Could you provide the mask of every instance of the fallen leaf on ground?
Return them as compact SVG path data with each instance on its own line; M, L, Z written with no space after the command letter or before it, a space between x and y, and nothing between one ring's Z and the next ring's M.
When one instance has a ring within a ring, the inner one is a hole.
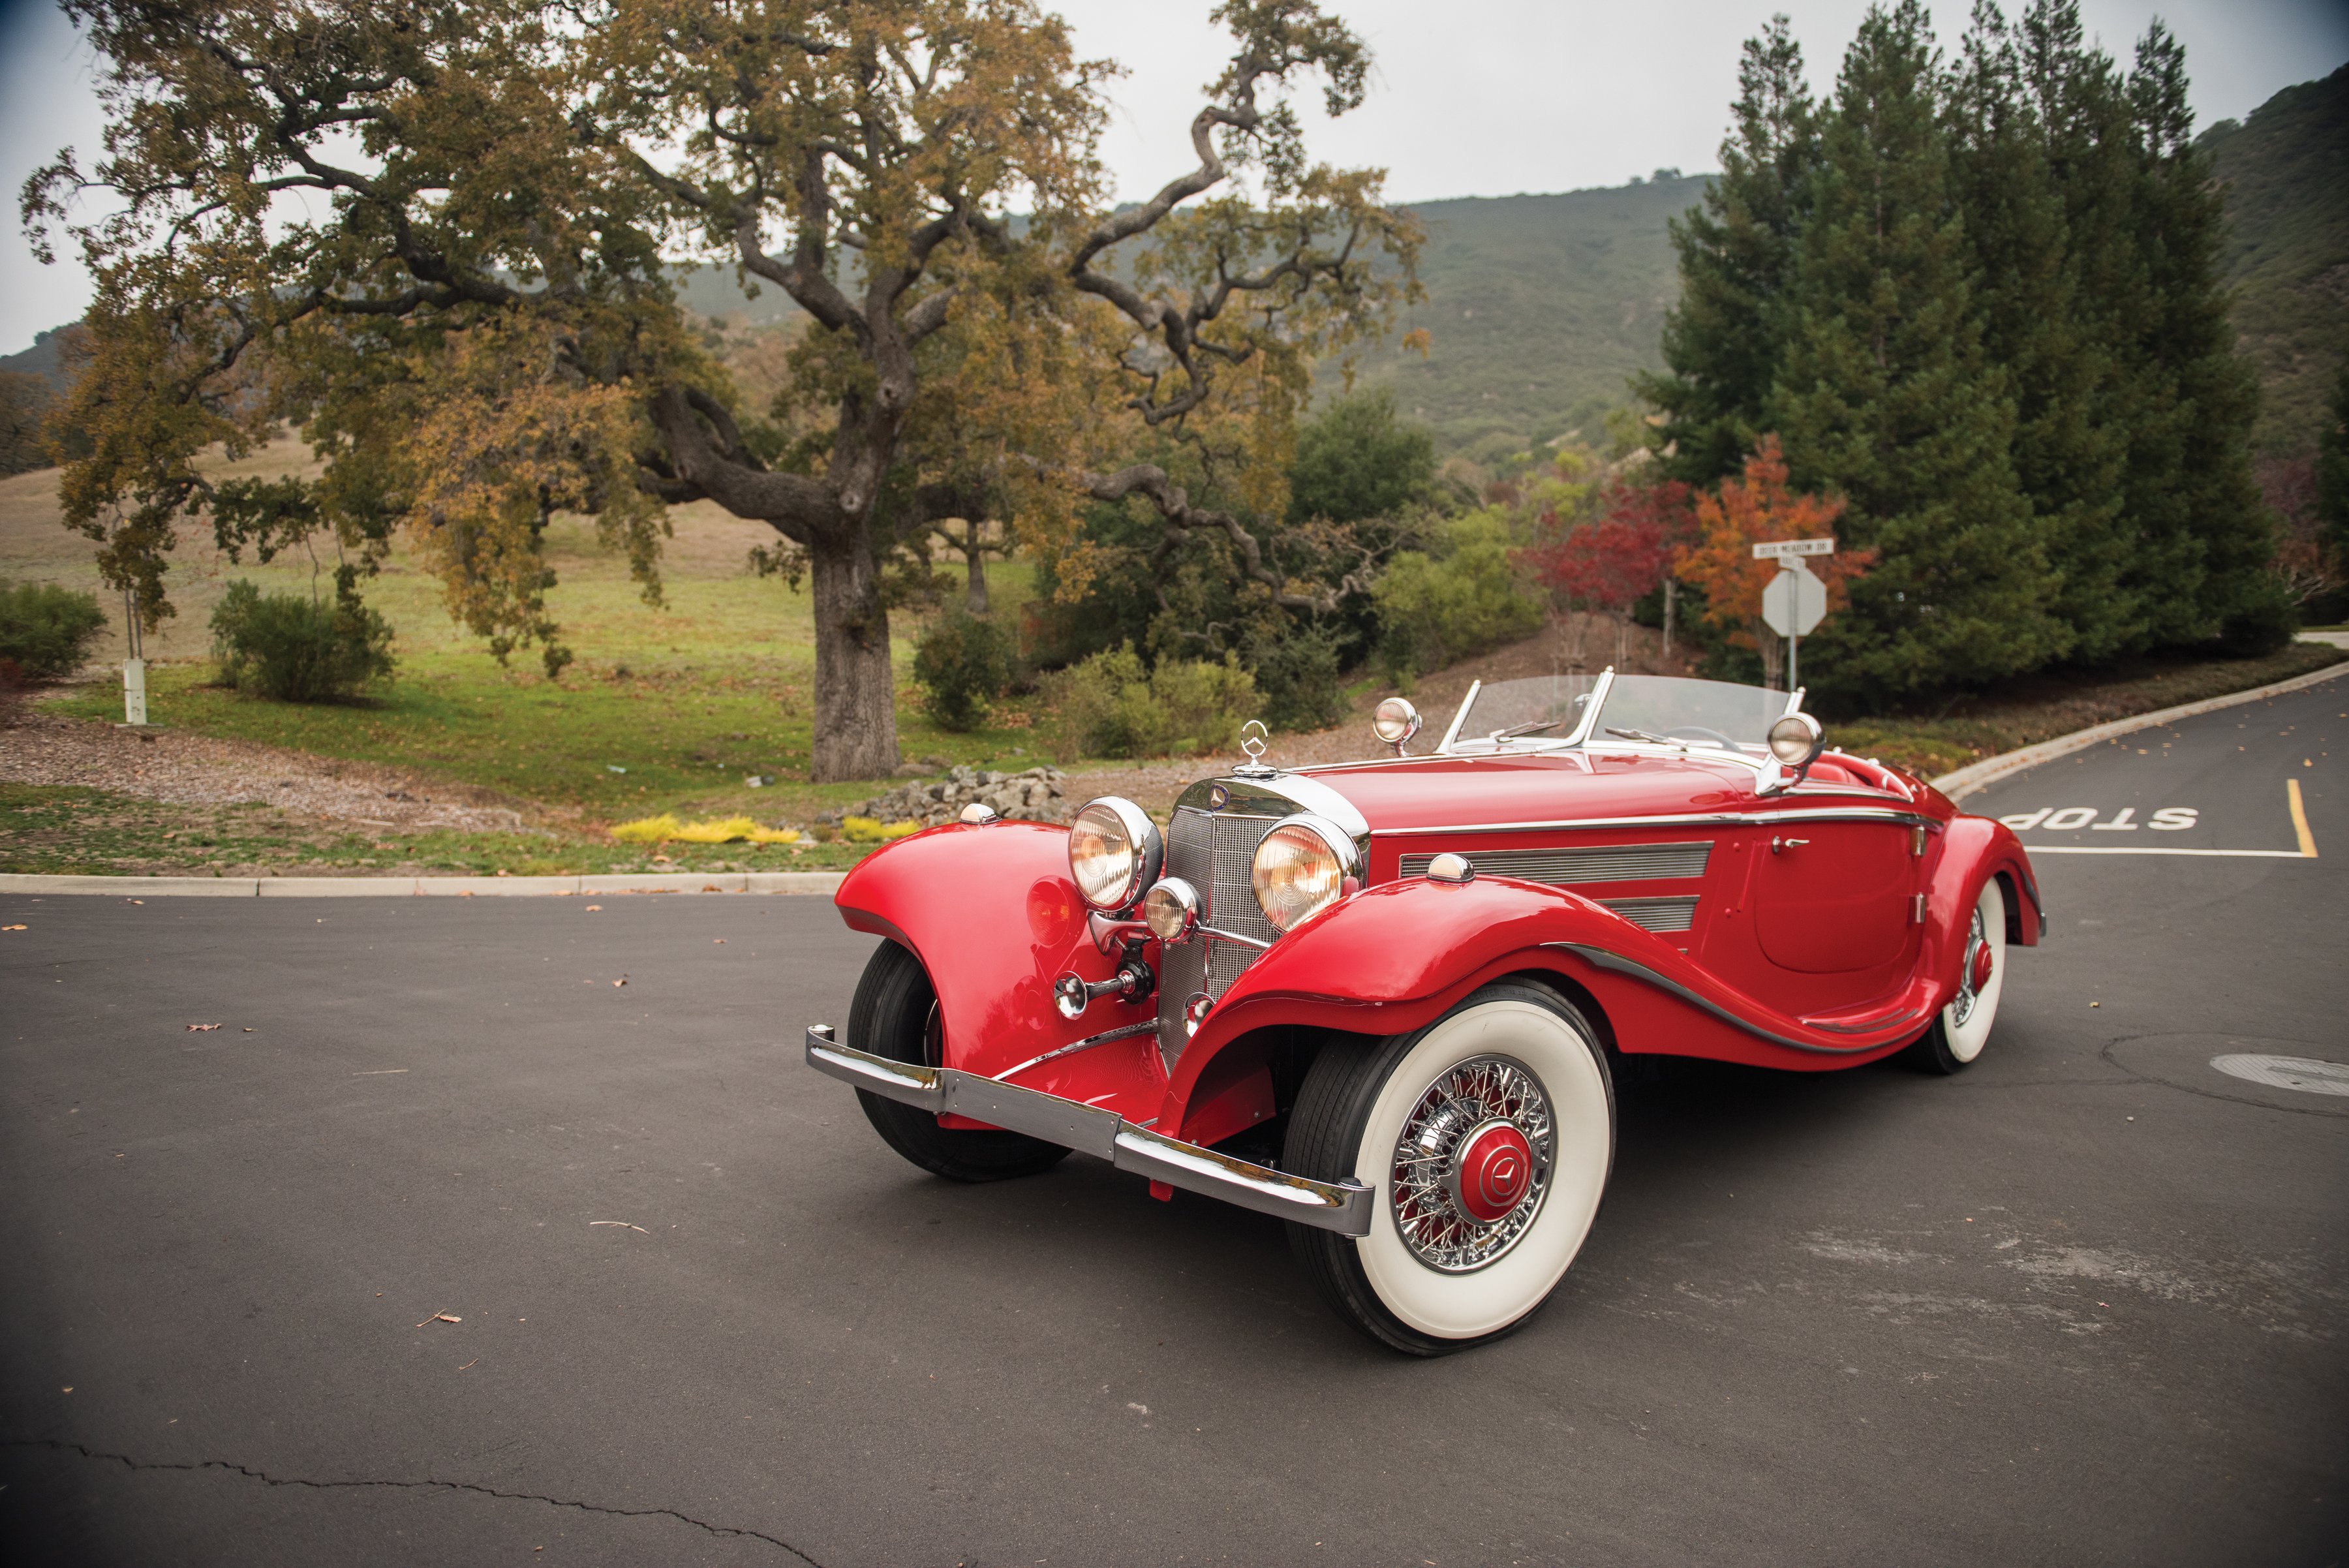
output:
M442 1310L433 1314L414 1326L419 1329L435 1322L445 1322L452 1324L461 1323L461 1318Z
M588 1222L591 1227L602 1226L623 1227L636 1231L639 1233L649 1234L644 1228L626 1221L599 1220Z
M590 905L585 907L585 912L601 912L603 908L601 905Z
M135 898L129 898L127 902L136 905L143 905L144 899Z
M10 931L18 931L27 929L27 926L21 924L13 924L0 929Z
M727 939L713 939L715 945L725 945ZM9 929L24 929L20 927Z
M626 985L628 981L625 977L614 980L612 983L614 987L622 987Z
M221 1023L189 1023L185 1028L190 1032L211 1032L220 1030L224 1026Z
M478 1364L479 1357L476 1357L473 1361L470 1361L458 1368L460 1371L470 1369L471 1366Z

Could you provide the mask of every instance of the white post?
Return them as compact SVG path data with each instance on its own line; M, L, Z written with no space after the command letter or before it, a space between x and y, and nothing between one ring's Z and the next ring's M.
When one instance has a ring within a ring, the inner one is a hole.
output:
M1799 607L1790 612L1788 644L1788 663L1786 690L1790 692L1799 689L1798 668L1798 636L1794 629L1799 623ZM1786 557L1784 563L1785 576L1789 578L1788 604L1798 607L1798 597L1791 576L1798 568L1793 557Z
M125 724L143 727L148 723L147 697L144 675L143 645L138 614L136 590L127 588L124 595L127 622L126 647L127 657L123 668Z

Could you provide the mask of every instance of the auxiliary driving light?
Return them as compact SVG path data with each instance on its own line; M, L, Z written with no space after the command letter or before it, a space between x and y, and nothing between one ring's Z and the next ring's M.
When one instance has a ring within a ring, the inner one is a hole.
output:
M1371 724L1375 736L1381 742L1395 748L1397 752L1420 731L1423 722L1421 716L1411 702L1400 696L1383 700L1374 711Z
M1769 749L1781 764L1790 769L1806 768L1819 756L1824 745L1823 729L1818 721L1807 712L1798 711L1783 716L1770 726L1767 737Z
M1169 877L1154 884L1144 897L1143 918L1154 934L1165 943L1179 944L1190 940L1199 919L1199 897L1195 888L1185 879Z

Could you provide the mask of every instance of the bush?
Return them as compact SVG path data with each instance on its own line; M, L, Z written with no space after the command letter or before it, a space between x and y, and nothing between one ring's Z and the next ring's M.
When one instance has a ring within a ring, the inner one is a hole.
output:
M1264 699L1264 716L1268 723L1283 728L1303 730L1326 728L1341 721L1347 709L1341 685L1338 634L1327 628L1312 627L1291 630L1287 636L1255 643L1247 649L1255 681Z
M926 690L927 709L934 722L949 732L968 732L986 721L991 701L1009 687L1016 670L1016 648L1011 635L991 620L972 616L957 606L942 614L921 638L913 664L914 679Z
M2261 582L2224 617L2217 641L2218 650L2225 657L2241 659L2265 657L2292 643L2301 624L2298 609L2280 586L2270 579Z
M0 659L11 660L26 679L52 679L70 674L83 663L107 619L93 595L47 584L10 584L0 580Z
M327 603L293 594L262 595L248 579L231 583L211 621L224 682L250 694L291 702L318 702L351 696L371 680L390 676L395 664L390 652L391 628L380 615L347 596Z
M1129 642L1045 678L1045 701L1059 711L1063 753L1120 758L1228 751L1237 744L1239 730L1262 707L1252 677L1232 653L1220 662L1165 660L1147 670Z
M1504 526L1490 516L1469 516L1446 524L1440 535L1441 555L1403 552L1394 556L1372 590L1381 626L1381 659L1390 677L1399 682L1496 646L1532 635L1541 624L1541 605L1518 581Z

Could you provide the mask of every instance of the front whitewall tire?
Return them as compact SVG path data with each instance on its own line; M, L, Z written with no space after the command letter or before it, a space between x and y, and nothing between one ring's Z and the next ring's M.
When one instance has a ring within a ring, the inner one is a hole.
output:
M1594 1033L1571 1006L1542 988L1506 981L1480 991L1417 1034L1379 1040L1340 1037L1318 1057L1293 1114L1287 1167L1326 1180L1353 1176L1378 1194L1371 1232L1358 1241L1292 1225L1292 1243L1317 1285L1341 1314L1382 1343L1418 1355L1441 1355L1506 1333L1533 1314L1557 1286L1591 1231L1611 1168L1615 1111L1604 1057ZM1433 1086L1464 1064L1499 1063L1530 1075L1546 1104L1550 1130L1547 1175L1532 1197L1532 1218L1488 1263L1445 1269L1423 1260L1402 1232L1396 1212L1398 1143Z

